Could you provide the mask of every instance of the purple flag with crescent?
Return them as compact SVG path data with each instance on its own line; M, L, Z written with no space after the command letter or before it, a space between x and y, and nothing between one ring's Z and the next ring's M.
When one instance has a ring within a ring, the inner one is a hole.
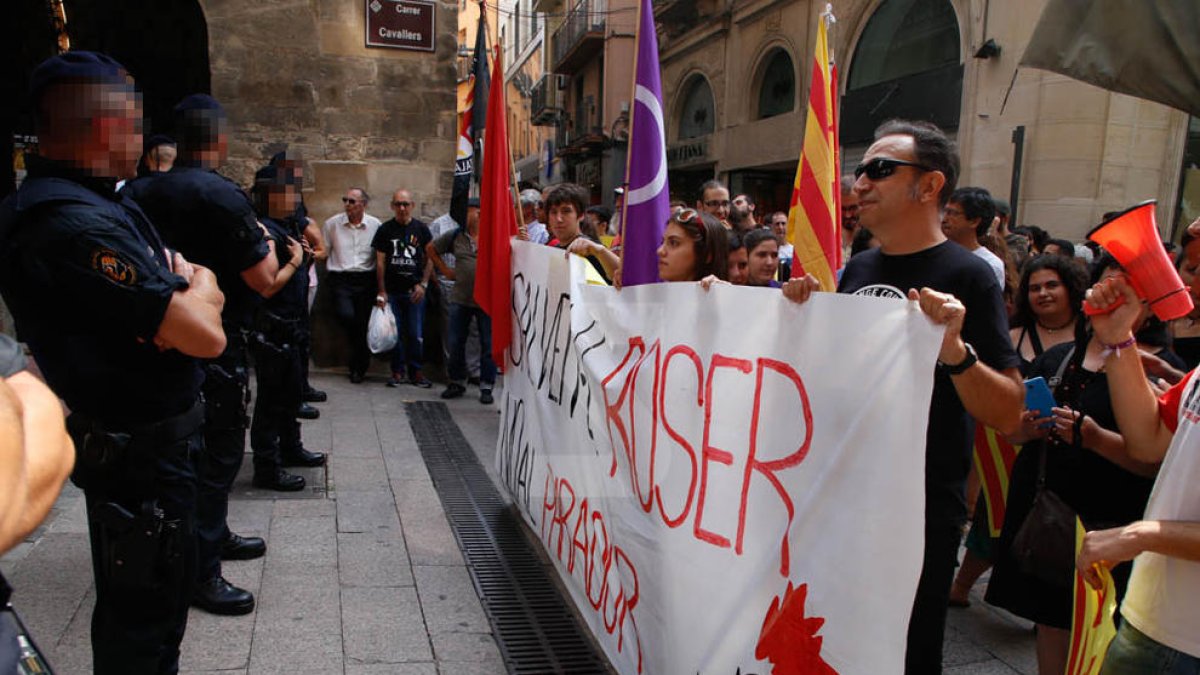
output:
M636 77L626 179L625 211L623 217L622 284L631 286L659 281L657 252L670 212L660 67L652 0L642 0L639 4L639 26L637 36Z

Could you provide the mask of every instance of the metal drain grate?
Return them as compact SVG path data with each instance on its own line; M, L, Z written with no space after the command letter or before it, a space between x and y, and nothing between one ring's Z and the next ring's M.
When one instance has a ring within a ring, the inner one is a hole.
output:
M461 550L510 673L523 674L567 673L575 675L610 673L607 663L596 651L540 559L524 536L518 515L504 501L443 403L422 401L405 404L414 435Z

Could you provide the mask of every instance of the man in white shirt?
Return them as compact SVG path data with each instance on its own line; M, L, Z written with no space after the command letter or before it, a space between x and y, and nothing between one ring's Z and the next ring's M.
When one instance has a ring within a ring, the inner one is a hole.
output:
M367 326L376 291L375 264L375 252L370 245L381 223L378 219L366 213L369 197L363 188L350 187L342 199L345 211L326 220L322 229L328 250L327 267L329 288L333 294L335 314L347 337L350 348L349 375L351 383L362 383L369 365L370 357L366 338Z
M963 187L955 190L943 211L942 228L947 237L965 248L988 263L1002 290L1005 285L1005 266L1001 259L981 244L979 240L988 233L995 216L995 203L988 191L977 187Z
M1200 382L1194 370L1159 399L1147 381L1132 332L1144 306L1124 277L1113 277L1096 284L1088 293L1088 304L1102 313L1091 317L1095 338L1107 347L1105 365L1114 412L1131 458L1147 463L1162 462L1143 520L1118 528L1088 532L1076 567L1093 586L1099 586L1095 565L1111 566L1132 559L1134 566L1121 608L1123 620L1103 663L1101 675L1128 673L1200 674L1200 525L1200 413ZM1189 233L1200 236L1200 219L1189 227Z
M549 233L545 225L538 220L537 214L542 202L542 193L535 189L526 189L520 193L520 203L526 231L530 242L540 244L547 244L550 238Z

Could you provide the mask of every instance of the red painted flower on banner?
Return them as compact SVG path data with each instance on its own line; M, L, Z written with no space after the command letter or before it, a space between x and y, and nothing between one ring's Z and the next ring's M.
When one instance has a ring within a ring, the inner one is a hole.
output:
M772 675L838 675L836 671L821 658L820 654L823 638L817 635L825 620L819 617L805 617L805 604L807 593L807 583L794 588L790 581L783 597L774 599L766 614L755 652L755 658L768 660L773 666Z

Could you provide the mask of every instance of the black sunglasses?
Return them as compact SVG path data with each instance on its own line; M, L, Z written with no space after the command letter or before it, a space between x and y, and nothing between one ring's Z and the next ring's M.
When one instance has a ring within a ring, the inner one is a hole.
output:
M406 201L392 201L390 206L397 207L411 207L413 202Z
M860 164L854 169L854 175L856 179L865 174L870 180L877 181L893 175L898 167L909 166L926 171L932 171L933 169L917 163L887 158L876 158L870 161Z
M351 198L343 197L341 201L345 204L354 205L358 203L358 200Z

